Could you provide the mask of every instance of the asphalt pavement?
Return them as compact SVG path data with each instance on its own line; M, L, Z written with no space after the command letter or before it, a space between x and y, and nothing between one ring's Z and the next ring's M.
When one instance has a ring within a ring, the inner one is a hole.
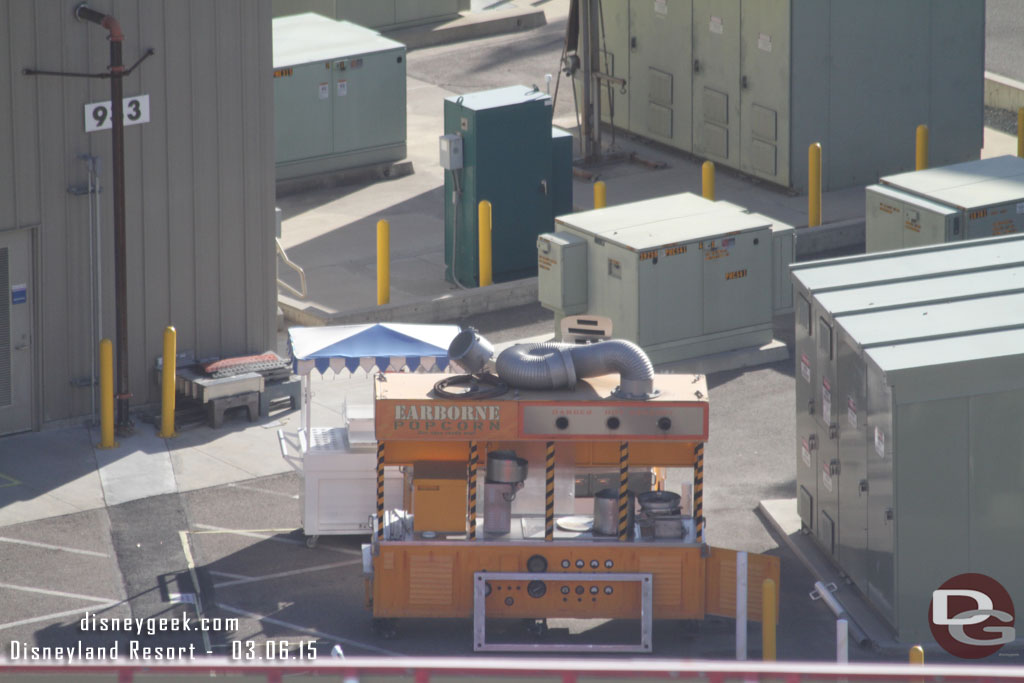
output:
M350 654L469 654L473 645L468 621L409 620L393 640L374 635L364 601L358 537L327 537L308 549L301 528L302 477L280 455L276 432L284 429L294 451L298 412L279 410L253 424L233 414L220 430L199 426L171 440L158 439L148 424L113 451L94 450L98 434L80 426L0 439L0 654L10 654L13 642L48 647L75 643L153 647L171 655L179 648L244 657L250 650L263 659L283 640L293 652L311 646L323 657L338 643ZM443 280L441 182L436 148L442 99L451 93L519 83L544 87L546 73L557 73L566 0L541 3L548 24L531 30L412 51L408 60L409 155L416 172L402 178L313 191L284 198L284 242L290 256L305 267L311 292L307 300L280 297L290 317L315 323L386 317L472 324L496 343L551 333L552 315L539 306L526 283L478 295L457 290ZM705 504L710 540L731 548L779 555L783 570L778 656L783 659L828 660L834 658L833 619L825 607L809 598L813 576L755 513L760 500L789 497L795 489L793 365L785 360L747 370L710 373L711 435L706 449ZM616 144L668 165L663 170L622 162L595 169L609 185L609 203L615 204L672 192L699 191L699 161L622 135ZM665 657L733 658L732 620L711 619L701 624L657 624L654 651ZM718 180L718 196L795 225L805 224L806 199L724 172ZM213 619L208 629L137 635L81 629L86 613L107 617ZM345 400L370 401L370 381L315 378L312 413L321 425L337 419ZM383 216L392 223L392 305L375 309L374 225ZM825 197L826 221L841 222L863 216L863 190L854 188ZM554 117L565 126L574 125L570 94L563 80ZM1005 152L1014 139L985 131L988 154ZM892 652L853 650L852 661L899 660ZM776 336L792 346L792 317L776 319ZM575 181L575 205L590 207L590 182ZM751 625L751 658L757 658L758 626Z
M1024 81L1024 61L1021 60L1022 36L1024 32L1024 4L1017 0L986 0L985 70L1020 81Z

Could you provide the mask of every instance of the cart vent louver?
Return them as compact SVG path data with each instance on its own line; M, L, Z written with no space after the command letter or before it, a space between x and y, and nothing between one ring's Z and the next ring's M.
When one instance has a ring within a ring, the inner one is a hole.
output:
M409 559L409 605L414 606L450 606L454 600L453 591L453 585L454 557L433 557L426 555L411 555Z

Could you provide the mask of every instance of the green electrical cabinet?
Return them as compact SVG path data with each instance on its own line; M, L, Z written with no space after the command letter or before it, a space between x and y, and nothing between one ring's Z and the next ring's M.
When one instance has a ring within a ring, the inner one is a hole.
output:
M930 160L934 166L976 159L982 144L982 98L984 82L985 2L909 0L623 0L595 4L593 23L597 41L594 70L625 80L623 85L599 87L601 118L624 130L782 186L806 191L808 146L819 141L823 148L822 186L825 191L872 183L881 175L909 170L914 162L914 128L926 122L931 130ZM583 79L581 69L572 79L579 95Z
M805 527L903 641L930 638L927 616L931 592L952 576L968 571L989 574L1014 593L1024 589L1018 572L1024 553L1014 540L1023 533L1024 488L1020 407L1024 402L1020 340L1024 334L1024 236L1017 235L797 265L792 270L796 298L798 510Z
M466 287L479 285L478 203L487 199L492 205L492 272L495 283L535 276L537 272L536 242L538 235L553 230L555 215L572 212L572 136L552 127L552 100L547 94L526 86L514 86L446 98L444 106L445 135L459 135L462 140L461 167L447 170L445 174L445 278Z
M282 180L401 160L406 156L406 95L405 46L374 31L345 21L336 21L311 13L273 19L274 114L276 178Z

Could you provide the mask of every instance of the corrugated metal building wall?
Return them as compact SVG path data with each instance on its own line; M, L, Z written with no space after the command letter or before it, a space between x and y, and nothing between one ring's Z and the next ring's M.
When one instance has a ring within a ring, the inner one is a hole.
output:
M124 96L149 94L150 122L125 128L128 311L131 385L134 405L158 399L152 368L162 349L162 330L170 323L178 329L178 348L205 357L263 351L275 344L274 158L270 0L92 0L88 6L117 17L125 34L124 63L131 66L149 47L156 52L124 81ZM103 73L110 62L106 30L73 17L78 0L0 0L0 231L31 231L34 273L30 301L34 317L32 423L21 430L91 413L90 389L72 383L91 374L89 256L89 197L69 194L68 187L85 185L88 171L79 154L102 157L102 335L115 337L111 131L84 132L84 104L110 100L108 80L23 75L23 69Z

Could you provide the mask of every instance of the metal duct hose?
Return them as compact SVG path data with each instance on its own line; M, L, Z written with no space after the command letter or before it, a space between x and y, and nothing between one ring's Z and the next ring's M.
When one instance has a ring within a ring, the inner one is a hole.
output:
M615 372L620 373L620 385L615 392L617 396L632 399L646 399L655 395L653 388L654 368L644 351L634 343L624 340L608 340L584 345L553 343L521 344L508 348L499 355L496 364L497 373L502 380L516 388L545 390L574 387L577 378L593 377Z

